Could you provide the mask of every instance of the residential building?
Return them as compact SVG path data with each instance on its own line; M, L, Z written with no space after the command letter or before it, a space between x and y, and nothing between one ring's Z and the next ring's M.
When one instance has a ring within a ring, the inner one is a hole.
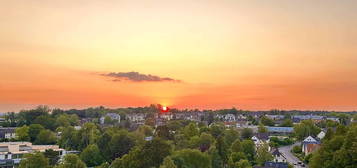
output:
M306 138L305 138L302 143L302 152L306 153L304 154L307 155L315 151L319 148L321 143L316 139L311 136L310 136Z
M317 136L317 138L321 139L320 140L324 138L326 134L326 132L322 130Z
M269 137L269 133L257 133L251 138L254 143L256 147L257 148L265 144L269 144L270 140ZM270 151L270 146L269 149Z
M268 118L274 120L282 120L286 117L283 115L264 115Z
M137 113L133 113L135 114L127 114L126 117L129 121L134 122L144 122L145 120L145 114Z
M16 132L16 127L0 127L0 139L9 139L16 138L16 135L15 130Z
M272 154L274 158L274 162L286 162L286 157L277 149L279 148L275 148L274 150L273 148Z
M24 154L36 152L44 152L47 150L51 149L57 152L58 152L59 156L63 156L65 154L65 150L58 147L60 146L56 145L33 145L32 143L28 142L4 142L0 143L0 167L14 167L19 164Z
M231 114L226 114L226 116L225 114L223 118L224 120L225 121L231 122L236 121L236 119L235 115Z
M120 119L121 119L120 115L115 113L107 113L106 115L101 117L100 120L100 124L105 124L105 118L108 117L112 120L114 120L118 122L119 123L120 123Z
M295 123L299 123L300 121L307 120L312 120L316 122L324 120L324 116L315 115L309 114L311 115L296 115L292 116L292 121Z

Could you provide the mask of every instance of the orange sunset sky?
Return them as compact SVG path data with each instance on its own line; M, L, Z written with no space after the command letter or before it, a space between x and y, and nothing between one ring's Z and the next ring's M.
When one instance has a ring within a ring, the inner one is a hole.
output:
M103 105L110 107L144 106L154 103L180 108L229 108L233 107L252 110L286 109L333 110L357 110L357 1L353 0L183 0L46 0L0 0L0 112L16 111L42 104L64 108L80 108Z

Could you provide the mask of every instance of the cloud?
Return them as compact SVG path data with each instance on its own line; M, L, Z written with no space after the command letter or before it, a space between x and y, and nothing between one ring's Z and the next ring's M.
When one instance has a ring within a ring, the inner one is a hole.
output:
M103 74L101 75L108 77L114 78L113 81L116 82L117 82L125 80L136 82L180 82L182 81L166 77L161 77L149 74L142 74L138 72L110 72L112 73Z

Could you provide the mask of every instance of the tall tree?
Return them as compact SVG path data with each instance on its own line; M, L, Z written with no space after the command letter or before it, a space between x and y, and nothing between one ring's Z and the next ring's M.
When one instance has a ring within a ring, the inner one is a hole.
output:
M243 140L241 144L242 146L242 150L243 152L247 157L249 161L253 161L254 160L255 152L255 146L253 141L251 140Z
M46 145L55 144L57 139L55 134L52 131L48 130L41 130L37 137L36 138L35 142L33 143L37 144Z
M49 168L49 163L48 159L41 153L38 152L31 154L25 154L23 158L20 163L19 168Z
M30 140L29 131L29 127L25 125L26 126L23 126L18 128L17 127L15 131L16 133L16 139L20 141L28 141Z
M159 167L162 168L177 168L177 167L174 163L174 161L170 158L172 157L166 157L163 162L163 164Z
M104 159L97 145L95 144L90 144L92 145L88 145L83 151L80 156L81 160L83 160L86 164L88 167L92 167L101 165L104 161Z
M179 151L175 152L172 156L173 162L174 160L175 165L177 165L177 168L211 168L211 160L208 154L200 152L199 150L191 149L186 149Z
M38 135L41 131L45 129L42 125L38 124L31 124L29 127L29 134L31 142L34 142L36 139Z

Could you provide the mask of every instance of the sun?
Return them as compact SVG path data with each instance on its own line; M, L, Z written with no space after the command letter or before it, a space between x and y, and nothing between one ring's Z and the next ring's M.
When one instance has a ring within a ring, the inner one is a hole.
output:
M163 111L166 111L167 109L166 105L165 107L164 105L162 108Z

